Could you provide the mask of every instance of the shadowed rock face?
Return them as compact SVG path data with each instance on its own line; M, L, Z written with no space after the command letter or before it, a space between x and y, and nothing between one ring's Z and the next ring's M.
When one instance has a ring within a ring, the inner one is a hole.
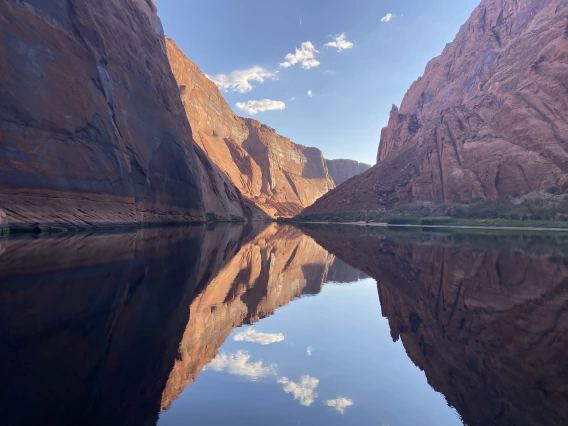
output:
M243 119L234 114L215 84L204 75L199 68L188 59L172 40L167 39L167 46L170 63L179 87L181 98L191 125L195 142L212 164L216 175L221 175L229 188L236 187L245 199L251 201L271 217L292 217L336 186L328 172L325 160L320 150L298 145L279 135L271 128L251 119ZM230 202L231 196L227 194L228 200L223 202L222 209L238 214ZM209 203L205 194L205 204ZM204 183L204 188L211 186Z
M162 393L178 352L178 347L190 314L189 307L193 298L239 249L246 240L247 229L233 226L207 231L203 228L146 230L130 234L104 235L58 239L0 241L0 373L3 422L7 424L114 425L133 425L154 424L158 416Z
M568 45L566 37L568 6L564 0L483 0L460 30L453 42L447 45L442 54L427 65L424 75L413 84L406 94L400 109L393 105L388 126L382 131L376 166L321 199L304 212L320 213L353 209L379 209L388 205L424 201L439 202L470 199L477 197L496 198L533 191L544 191L552 187L568 192Z
M507 237L412 234L389 234L361 229L339 234L333 229L305 229L322 246L352 266L361 268L377 281L383 316L388 317L393 340L401 339L408 355L417 366L425 371L429 384L444 395L468 425L512 425L529 424L550 425L565 424L568 420L568 393L566 388L568 361L565 355L568 350L568 242L565 236L527 236Z
M340 185L352 177L361 174L367 170L372 166L367 164L358 162L353 160L339 159L334 160L326 160L326 164L328 171L336 186Z
M152 221L199 221L204 216L197 162L193 150L191 131L180 100L177 86L169 65L160 23L153 2L144 0L57 1L9 0L0 3L0 127L0 205L11 223L26 222L57 222L69 224L100 222L120 223Z

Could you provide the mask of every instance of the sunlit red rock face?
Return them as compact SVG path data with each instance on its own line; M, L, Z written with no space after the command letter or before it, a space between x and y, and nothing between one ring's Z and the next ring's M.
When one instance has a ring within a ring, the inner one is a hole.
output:
M327 170L326 163L320 150L298 145L279 135L271 128L251 119L243 119L234 114L214 83L207 78L196 65L191 62L175 44L172 40L167 39L167 48L172 69L177 81L181 98L193 132L194 140L203 152L218 169L214 172L234 184L246 199L251 201L272 217L292 217L336 186Z
M180 344L179 355L172 370L162 397L162 408L166 409L172 403L188 384L194 381L199 373L217 354L220 347L235 328L244 324L252 324L274 313L276 309L287 304L296 297L307 294L318 294L327 280L327 275L336 258L296 228L272 224L250 242L244 245L230 261L210 282L200 295L193 300L190 309L190 318ZM358 279L362 275L349 273L343 264L343 275L354 276Z
M0 2L0 194L0 205L10 223L27 222L55 222L71 224L183 221L201 220L204 216L198 165L194 154L191 132L168 61L162 30L153 2L145 0L55 1L18 0Z
M568 348L568 246L565 236L526 235L506 238L502 236L459 236L398 233L394 235L362 228L348 233L337 234L334 230L306 230L319 244L352 266L360 268L377 280L382 312L389 321L393 340L401 339L408 355L415 364L424 371L430 385L445 396L449 404L455 407L466 425L551 425L566 424L568 420L568 392L566 386L568 361L565 355Z
M393 105L388 126L382 131L376 166L319 200L307 213L318 213L354 209L379 209L389 205L423 201L441 202L479 197L495 198L533 191L544 191L552 187L568 192L568 34L567 30L568 4L563 0L483 0L460 30L453 42L447 45L442 54L427 65L424 75L413 84L405 96L400 109Z

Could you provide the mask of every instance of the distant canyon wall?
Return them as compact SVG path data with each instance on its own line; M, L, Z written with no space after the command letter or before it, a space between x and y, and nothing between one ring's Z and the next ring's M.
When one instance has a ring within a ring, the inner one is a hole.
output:
M441 55L429 62L423 75L410 87L399 108L393 105L388 125L382 132L376 166L318 200L306 213L323 213L348 209L377 210L414 202L448 202L479 197L492 199L535 191L568 192L568 49L566 26L568 15L568 4L563 0L483 0L460 30L453 42L447 45Z
M364 172L369 169L371 165L360 163L354 160L337 159L335 160L326 160L326 164L329 174L337 187L352 177L360 174Z

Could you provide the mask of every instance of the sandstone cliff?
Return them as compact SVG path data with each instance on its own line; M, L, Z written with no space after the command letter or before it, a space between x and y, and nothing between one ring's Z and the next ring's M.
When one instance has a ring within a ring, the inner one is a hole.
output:
M340 185L352 177L361 174L367 170L372 166L367 164L358 162L353 160L339 159L334 160L326 160L326 165L330 176L333 180L336 186Z
M528 235L518 236L405 234L351 227L350 232L338 234L336 229L306 229L307 233L325 248L352 266L360 268L377 280L382 312L389 321L393 340L401 339L409 358L424 371L430 385L445 396L449 404L456 408L465 424L472 426L497 425L550 425L565 424L568 420L568 393L565 385L568 363L565 354L568 349L568 310L568 242L565 236Z
M388 126L382 131L376 166L372 168L321 199L305 213L319 213L352 209L380 209L394 205L425 201L441 202L481 197L494 198L553 188L562 192L568 192L568 48L566 24L568 17L568 4L563 0L483 0L460 30L453 42L447 45L442 54L427 65L424 75L413 84L405 96L400 109L393 105Z
M198 166L193 150L192 135L168 61L161 27L153 2L147 0L101 1L96 2L16 0L0 2L0 136L0 205L10 223L29 222L55 222L68 224L118 223L202 220L204 216Z
M214 174L221 177L230 188L233 183L246 200L252 201L271 217L292 217L336 186L328 172L325 160L320 150L298 145L279 135L271 128L251 119L243 119L234 114L215 84L206 77L183 53L172 40L167 39L167 46L170 63L179 87L180 96L193 131L193 137L199 148L216 168Z

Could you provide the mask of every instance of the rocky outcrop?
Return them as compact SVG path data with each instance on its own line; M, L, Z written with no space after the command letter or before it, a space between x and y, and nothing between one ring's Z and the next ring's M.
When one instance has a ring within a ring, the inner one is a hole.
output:
M326 165L330 176L333 180L336 186L340 185L352 177L361 174L367 170L372 166L367 164L358 162L354 160L338 159L334 160L326 160Z
M295 227L272 224L243 247L211 281L201 294L192 301L190 309L190 318L181 341L178 358L175 362L162 397L162 409L167 409L183 390L196 379L201 370L217 355L219 349L234 329L244 324L252 324L274 313L276 309L289 303L295 298L303 295L319 293L327 279L327 273L335 258Z
M568 48L566 28L568 6L564 0L483 0L460 30L453 42L447 45L442 54L427 65L424 75L413 84L405 96L400 109L393 105L388 126L382 131L376 166L321 199L305 213L322 213L348 209L379 210L395 205L416 202L444 202L482 197L491 199L533 191L568 191Z
M194 153L191 132L168 61L161 27L153 2L148 0L100 1L96 2L16 0L0 2L0 135L0 206L6 213L11 224L42 222L74 224L188 221L202 220L204 216L197 160Z
M568 363L565 354L568 349L568 247L566 237L560 235L508 236L498 235L404 234L350 227L351 232L337 233L337 229L306 229L307 233L325 248L352 266L361 268L377 281L382 313L389 321L393 340L401 339L409 358L424 371L430 385L443 394L468 426L529 424L550 425L565 424L568 420L568 393L565 385Z
M170 63L179 87L180 96L193 131L193 137L200 150L212 163L212 180L226 183L228 201L222 201L224 210L231 210L232 186L236 187L245 199L251 201L272 217L292 217L335 186L327 170L326 163L320 150L298 145L279 135L271 128L251 119L244 119L235 115L224 99L216 85L205 76L196 65L191 62L175 44L172 40L167 39L167 46ZM224 185L218 185L222 189Z

